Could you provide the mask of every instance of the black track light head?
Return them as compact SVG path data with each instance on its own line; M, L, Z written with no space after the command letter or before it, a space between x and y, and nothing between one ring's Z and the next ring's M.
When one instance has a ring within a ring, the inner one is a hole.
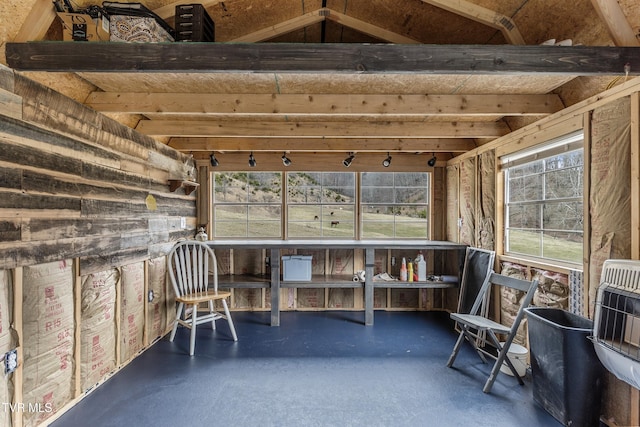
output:
M283 152L283 154L281 158L284 166L288 166L287 167L291 165L291 160L285 155L287 154Z
M355 157L356 156L352 153L350 153L349 157L343 160L343 165L346 167L350 167L350 166L353 161Z
M217 167L219 165L219 161L218 161L213 153L210 156L210 163L212 167Z
M382 164L385 168L390 166L392 159L392 158L389 153L388 154L387 158L383 160Z
M248 163L250 167L255 167L257 163L253 155L253 152L251 152L249 158Z

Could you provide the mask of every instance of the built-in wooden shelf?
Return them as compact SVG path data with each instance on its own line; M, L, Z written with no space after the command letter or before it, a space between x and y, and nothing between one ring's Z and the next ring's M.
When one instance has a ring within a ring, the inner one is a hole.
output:
M171 192L173 192L182 187L186 195L191 194L199 185L199 183L193 181L174 179L169 179L169 188Z

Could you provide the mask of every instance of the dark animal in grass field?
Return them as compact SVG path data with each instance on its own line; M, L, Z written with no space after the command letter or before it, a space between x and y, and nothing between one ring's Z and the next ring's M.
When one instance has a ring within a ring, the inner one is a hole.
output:
M331 221L331 227L337 227L335 226L339 225L339 221Z

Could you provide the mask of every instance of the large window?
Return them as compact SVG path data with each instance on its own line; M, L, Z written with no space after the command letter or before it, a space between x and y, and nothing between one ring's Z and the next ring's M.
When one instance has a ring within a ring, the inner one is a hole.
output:
M268 238L282 238L281 220L282 216L282 174L273 172L215 172L213 176L213 210L214 238L237 238L241 237Z
M520 255L581 264L583 248L583 138L580 132L549 143L538 149L516 154L501 160L505 168L506 190L505 224L506 250L507 254Z
M380 172L381 173L362 173L361 186L361 238L429 238L429 174L425 172L391 173Z
M316 237L355 238L355 232L355 173L339 172L296 172L287 174L287 201L288 225L287 229L288 237L297 238Z

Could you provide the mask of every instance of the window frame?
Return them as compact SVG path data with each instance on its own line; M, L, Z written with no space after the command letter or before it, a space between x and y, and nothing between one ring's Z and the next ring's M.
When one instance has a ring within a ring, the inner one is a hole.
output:
M582 263L585 227L584 215L585 197L585 190L584 186L586 181L584 162L585 158L584 145L584 131L580 130L548 141L542 144L504 156L500 158L504 183L503 218L504 238L503 253L507 256L550 264L582 268ZM536 163L540 163L542 168L539 172L528 174L529 177L540 177L540 184L541 198L534 200L526 200L512 201L510 172L517 168L529 165L534 167ZM573 229L547 228L544 213L545 207L562 204L578 204L580 209L576 210L580 215L582 226L581 230ZM575 260L550 257L546 252L545 240L549 233L563 233L581 235L579 246L580 256ZM572 188L579 191L580 195L547 198L547 181L558 172L569 172L573 170L581 170L581 185ZM512 250L511 238L514 231L531 231L539 235L539 249L536 255ZM512 209L536 205L539 209L538 228L510 227ZM580 151L582 155L582 164L551 169L547 169L547 160L562 154L567 154Z

